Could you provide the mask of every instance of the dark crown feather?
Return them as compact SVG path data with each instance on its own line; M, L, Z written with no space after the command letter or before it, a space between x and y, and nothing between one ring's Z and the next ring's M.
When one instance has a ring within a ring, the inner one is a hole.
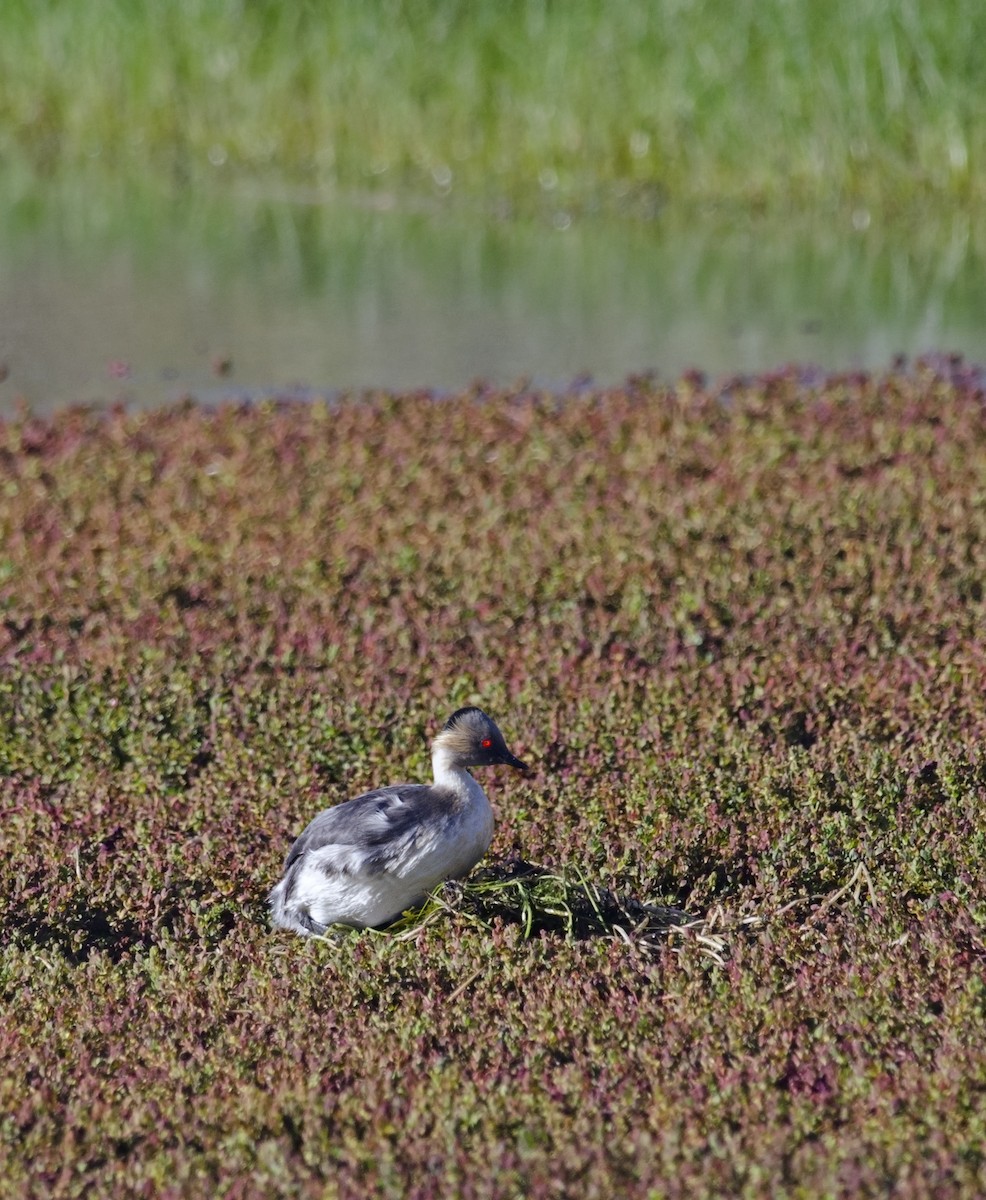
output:
M476 706L465 706L455 711L449 718L443 727L443 731L449 731L456 727L460 720L467 715L476 714L485 719L489 720L486 714L481 709Z

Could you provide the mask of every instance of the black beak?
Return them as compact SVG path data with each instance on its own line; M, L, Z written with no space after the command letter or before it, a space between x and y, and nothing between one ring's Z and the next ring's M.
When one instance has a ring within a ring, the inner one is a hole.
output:
M528 766L509 752L505 750L500 755L499 761L523 773L527 773L529 770Z

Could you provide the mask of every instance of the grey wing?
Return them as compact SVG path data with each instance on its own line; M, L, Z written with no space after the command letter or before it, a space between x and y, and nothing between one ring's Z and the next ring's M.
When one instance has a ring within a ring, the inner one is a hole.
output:
M380 869L389 849L394 850L415 840L423 827L429 826L449 811L453 799L434 787L417 783L379 788L323 811L315 817L293 844L285 862L285 873L303 856L336 847L353 849L352 860L354 868Z

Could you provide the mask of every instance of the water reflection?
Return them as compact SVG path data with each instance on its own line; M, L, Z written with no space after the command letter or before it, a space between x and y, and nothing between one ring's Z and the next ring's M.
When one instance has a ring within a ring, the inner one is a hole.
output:
M22 397L41 412L77 400L155 405L188 393L207 399L308 386L314 390L464 386L478 377L505 383L524 375L556 387L585 372L606 383L646 369L669 378L694 365L717 374L761 370L792 360L830 367L883 367L896 354L952 349L982 361L986 293L980 232L961 219L897 233L861 222L762 224L724 219L632 221L604 219L509 221L446 211L409 212L250 197L186 200L130 195L125 202L81 200L77 194L12 197L0 214L0 359L8 373L0 388L0 410Z

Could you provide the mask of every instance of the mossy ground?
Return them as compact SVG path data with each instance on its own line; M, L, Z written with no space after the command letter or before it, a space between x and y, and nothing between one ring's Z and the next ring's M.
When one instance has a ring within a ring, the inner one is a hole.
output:
M820 377L792 371L709 387L698 377L560 397L480 388L454 397L374 395L345 402L26 416L0 426L0 804L2 808L0 1174L10 1195L449 1196L977 1195L986 1187L986 1100L980 1064L986 1024L984 577L986 570L986 416L982 373L945 361L875 376ZM479 701L535 770L530 779L485 774L498 817L490 868L524 858L547 873L515 901L481 908L482 877L397 932L308 941L270 931L263 902L291 839L317 809L382 780L427 777L427 740L454 706ZM598 900L664 906L707 917L721 954L686 929L640 941L608 908L599 929L567 922L579 889Z

